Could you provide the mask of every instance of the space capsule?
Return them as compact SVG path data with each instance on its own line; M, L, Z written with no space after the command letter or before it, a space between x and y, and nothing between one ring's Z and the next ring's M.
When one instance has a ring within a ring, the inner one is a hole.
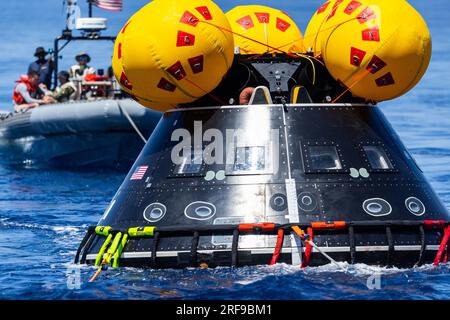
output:
M166 33L151 32L147 38L140 29L146 26L145 19L133 18L127 28L138 27L128 36L120 36L116 51L122 42L123 60L114 71L124 73L134 88L128 92L144 99L173 103L192 100L178 88L191 88L190 94L203 97L179 108L167 111L96 226L90 227L77 252L75 262L96 264L100 271L108 266L140 266L152 268L238 266L284 262L305 267L322 265L334 260L379 265L408 267L441 260L450 232L450 214L431 187L426 178L381 111L372 100L390 99L410 89L426 69L431 45L427 28L419 14L403 1L396 1L389 9L387 1L338 1L329 2L318 10L306 35L323 30L312 49L324 58L286 53L267 53L267 46L261 45L261 33L255 36L255 47L247 47L253 54L236 54L234 58L217 55L218 48L228 49L234 38L226 29L237 25L241 33L253 23L255 29L284 16L257 15L261 10L238 9L229 23L214 5L207 4L212 16L219 19L214 29L203 23L194 2L172 2L177 11L163 11L176 28L183 26L184 33L197 28L224 42L217 46L202 47L217 64L217 75L213 66L203 71L214 80L202 83L217 99L207 100L204 92L197 91L184 80L192 75L183 55L184 47L165 52L164 57L151 58L149 42L138 43L156 36L163 46L172 41L172 28ZM162 76L177 88L172 94L151 90ZM178 58L186 73L179 81L170 72L170 67ZM237 104L241 91L252 92L248 104ZM351 81L353 75L365 74L355 85ZM199 18L192 20L185 10ZM218 161L205 161L213 155ZM225 60L230 62L229 71Z

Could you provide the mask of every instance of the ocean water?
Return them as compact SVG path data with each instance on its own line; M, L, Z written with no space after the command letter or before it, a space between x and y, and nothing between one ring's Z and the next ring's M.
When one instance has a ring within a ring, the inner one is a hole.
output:
M93 170L87 171L57 170L43 166L31 166L27 163L11 163L5 153L0 155L0 299L216 299L450 299L450 266L426 266L416 269L386 269L359 264L354 266L342 264L340 268L330 265L302 270L286 265L250 267L235 269L228 268L172 270L109 269L93 284L86 283L96 269L84 266L78 269L71 262L88 225L96 223L127 172ZM444 203L450 208L450 58L450 45L447 35L450 31L447 16L448 0L410 1L422 13L429 25L433 38L433 58L427 74L418 86L404 97L381 105L384 112L416 159ZM0 5L6 18L0 20L1 43L0 72L2 76L0 83L0 109L8 109L11 83L16 75L21 73L35 47L41 43L51 45L51 38L60 31L54 29L56 22L63 23L60 1L49 0L5 1ZM320 2L307 0L293 0L277 5L295 18L304 30L311 15ZM112 19L111 28L117 31L128 15L146 2L145 1L126 1L125 13L119 14L105 14ZM106 66L110 48L79 47L68 52L91 50L103 56ZM226 10L245 1L218 1ZM380 279L379 288L369 289L366 282L371 279ZM79 271L81 281L79 290L70 279ZM270 5L271 1L259 1ZM25 27L23 21L29 21Z

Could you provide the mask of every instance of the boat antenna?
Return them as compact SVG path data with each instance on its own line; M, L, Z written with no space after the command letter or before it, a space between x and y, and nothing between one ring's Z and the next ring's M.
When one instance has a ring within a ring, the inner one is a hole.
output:
M87 0L89 9L88 10L88 14L91 19L93 16L93 7L92 0Z

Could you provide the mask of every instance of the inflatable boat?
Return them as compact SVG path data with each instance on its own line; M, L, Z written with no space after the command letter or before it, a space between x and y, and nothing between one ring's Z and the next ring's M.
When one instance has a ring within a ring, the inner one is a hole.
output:
M306 267L341 262L406 267L447 261L450 232L450 214L426 180L424 175L377 105L377 101L392 99L411 89L425 72L431 53L431 43L426 24L417 12L406 2L370 1L330 1L320 7L307 29L324 28L312 34L321 34L323 55L314 53L317 40L307 52L300 54L291 40L300 37L293 21L281 11L261 6L239 7L224 15L212 1L195 1L183 5L175 0L154 0L131 18L119 34L113 60L114 70L124 90L139 100L146 100L157 106L159 101L176 103L179 107L166 111L145 147L96 226L89 228L77 251L75 262L100 266L92 281L108 266L133 266L159 268L206 267L285 263ZM152 38L157 36L162 19L168 36L159 42L161 52L155 49L144 56ZM294 45L283 53L276 41ZM158 56L167 48L173 48L174 56ZM158 11L151 21L145 18ZM380 17L383 24L373 27ZM405 44L402 39L416 39ZM395 19L399 13L405 19ZM168 105L160 103L160 110ZM206 45L213 40L214 46Z
M92 101L81 101L43 106L20 113L3 113L0 119L0 143L11 162L24 161L47 165L73 168L89 166L102 167L122 167L128 169L133 163L161 117L161 113L144 108L137 103L130 99L107 99Z

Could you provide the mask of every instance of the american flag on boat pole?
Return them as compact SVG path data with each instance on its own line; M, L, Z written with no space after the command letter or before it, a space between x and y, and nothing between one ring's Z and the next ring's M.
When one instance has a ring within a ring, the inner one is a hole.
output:
M97 7L104 10L113 11L117 12L122 11L123 5L123 0L91 0L91 3Z

